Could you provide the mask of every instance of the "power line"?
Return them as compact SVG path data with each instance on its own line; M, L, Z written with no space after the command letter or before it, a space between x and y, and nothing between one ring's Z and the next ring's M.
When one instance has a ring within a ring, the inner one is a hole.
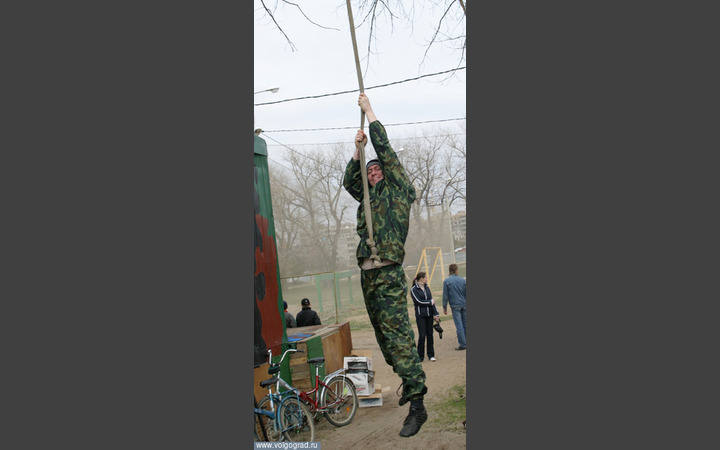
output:
M303 157L311 160L318 164L322 165L331 169L335 169L333 167L323 162L319 161L292 148L284 144L283 144L269 136L268 136L263 133L263 137L271 140L276 143L280 146L286 148L292 152L297 154ZM287 168L287 167L281 164L283 167ZM321 181L321 179L315 178Z
M331 170L335 170L335 167L318 160L310 156L296 150L285 144L283 144L271 137L263 133L263 137L270 140L296 154L303 158L308 159L320 165L330 168ZM268 155L268 159L279 165L282 168L291 172L295 172L292 168L287 166L279 161L273 158ZM309 173L305 176L321 182L327 181L323 178L321 178L312 173ZM405 140L412 139L414 138L400 138L396 140ZM463 133L456 133L459 134L465 134ZM309 143L304 145L310 145Z
M254 106L261 106L300 100L311 99L357 92L359 92L359 89L353 89L339 92L310 96L301 97L268 102L254 104ZM417 77L393 82L389 83L365 88L366 91L372 89L413 81L426 77L435 76L464 69L467 67L461 67L435 73L422 75Z
M304 146L313 145L318 146L325 145L348 144L348 141L343 141L339 142L334 142L312 143L288 144L286 145L300 146ZM422 137L432 138L436 137L447 136L455 136L464 135L467 133L463 132L461 133L451 133L439 135L423 136ZM412 140L416 139L416 137L407 137L405 138L396 138L392 139L394 142ZM268 144L268 147L282 146L285 144Z
M289 167L285 165L279 161L269 156L267 158L272 161L276 163L280 166L288 170L292 171L292 167ZM280 145L282 145L281 143Z
M294 132L317 131L339 130L352 129L356 129L359 127L355 126L353 127L339 127L325 128L303 129L296 129L274 130L263 130L263 132L272 132L276 133L283 132ZM452 121L465 120L467 119L463 118L453 118L451 119L446 119L434 120L411 122L402 123L386 124L382 124L386 127L394 126L411 125L430 123L435 123Z

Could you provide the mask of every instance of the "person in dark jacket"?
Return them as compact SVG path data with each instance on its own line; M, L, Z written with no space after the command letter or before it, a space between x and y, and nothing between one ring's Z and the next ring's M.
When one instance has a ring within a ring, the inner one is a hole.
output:
M416 276L411 291L411 296L413 301L418 332L417 350L420 361L424 361L425 348L425 344L427 340L427 354L431 362L436 361L434 349L433 324L433 320L439 321L439 314L430 290L427 284L427 277L425 272L419 271Z
M297 326L295 317L291 313L287 311L288 305L286 301L283 301L284 307L284 312L286 328L293 328Z
M303 298L301 301L302 310L297 314L296 319L297 326L300 327L315 325L321 325L320 319L317 313L313 310L311 308L309 299Z

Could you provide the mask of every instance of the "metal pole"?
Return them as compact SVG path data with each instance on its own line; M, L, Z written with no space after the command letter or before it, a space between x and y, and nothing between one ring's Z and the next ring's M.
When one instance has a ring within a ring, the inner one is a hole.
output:
M338 299L337 274L335 273L334 272L333 281L333 289L335 301L335 308L336 324L339 323L338 312L338 311L339 304Z

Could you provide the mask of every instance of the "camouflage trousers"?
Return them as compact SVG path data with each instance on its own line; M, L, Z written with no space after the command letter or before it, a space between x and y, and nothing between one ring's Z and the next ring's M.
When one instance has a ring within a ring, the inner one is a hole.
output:
M400 264L392 264L378 268L362 271L361 282L366 308L375 332L376 339L386 362L402 380L404 396L408 399L422 399L427 390L425 383L426 376L418 356L413 329L409 319L407 307L407 284L404 271Z

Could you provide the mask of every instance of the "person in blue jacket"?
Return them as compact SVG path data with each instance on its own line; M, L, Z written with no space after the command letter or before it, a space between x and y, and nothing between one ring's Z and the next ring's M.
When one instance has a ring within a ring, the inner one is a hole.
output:
M414 304L415 314L418 331L418 335L417 350L420 361L424 361L425 349L426 340L427 342L427 355L432 362L436 361L434 348L433 325L433 320L439 321L439 314L430 290L427 284L428 279L425 272L417 272L411 291L411 296Z
M443 305L443 313L447 315L447 306L450 305L456 329L459 346L456 350L466 350L466 280L458 275L458 264L450 264L449 269L449 276L444 280L442 301Z

